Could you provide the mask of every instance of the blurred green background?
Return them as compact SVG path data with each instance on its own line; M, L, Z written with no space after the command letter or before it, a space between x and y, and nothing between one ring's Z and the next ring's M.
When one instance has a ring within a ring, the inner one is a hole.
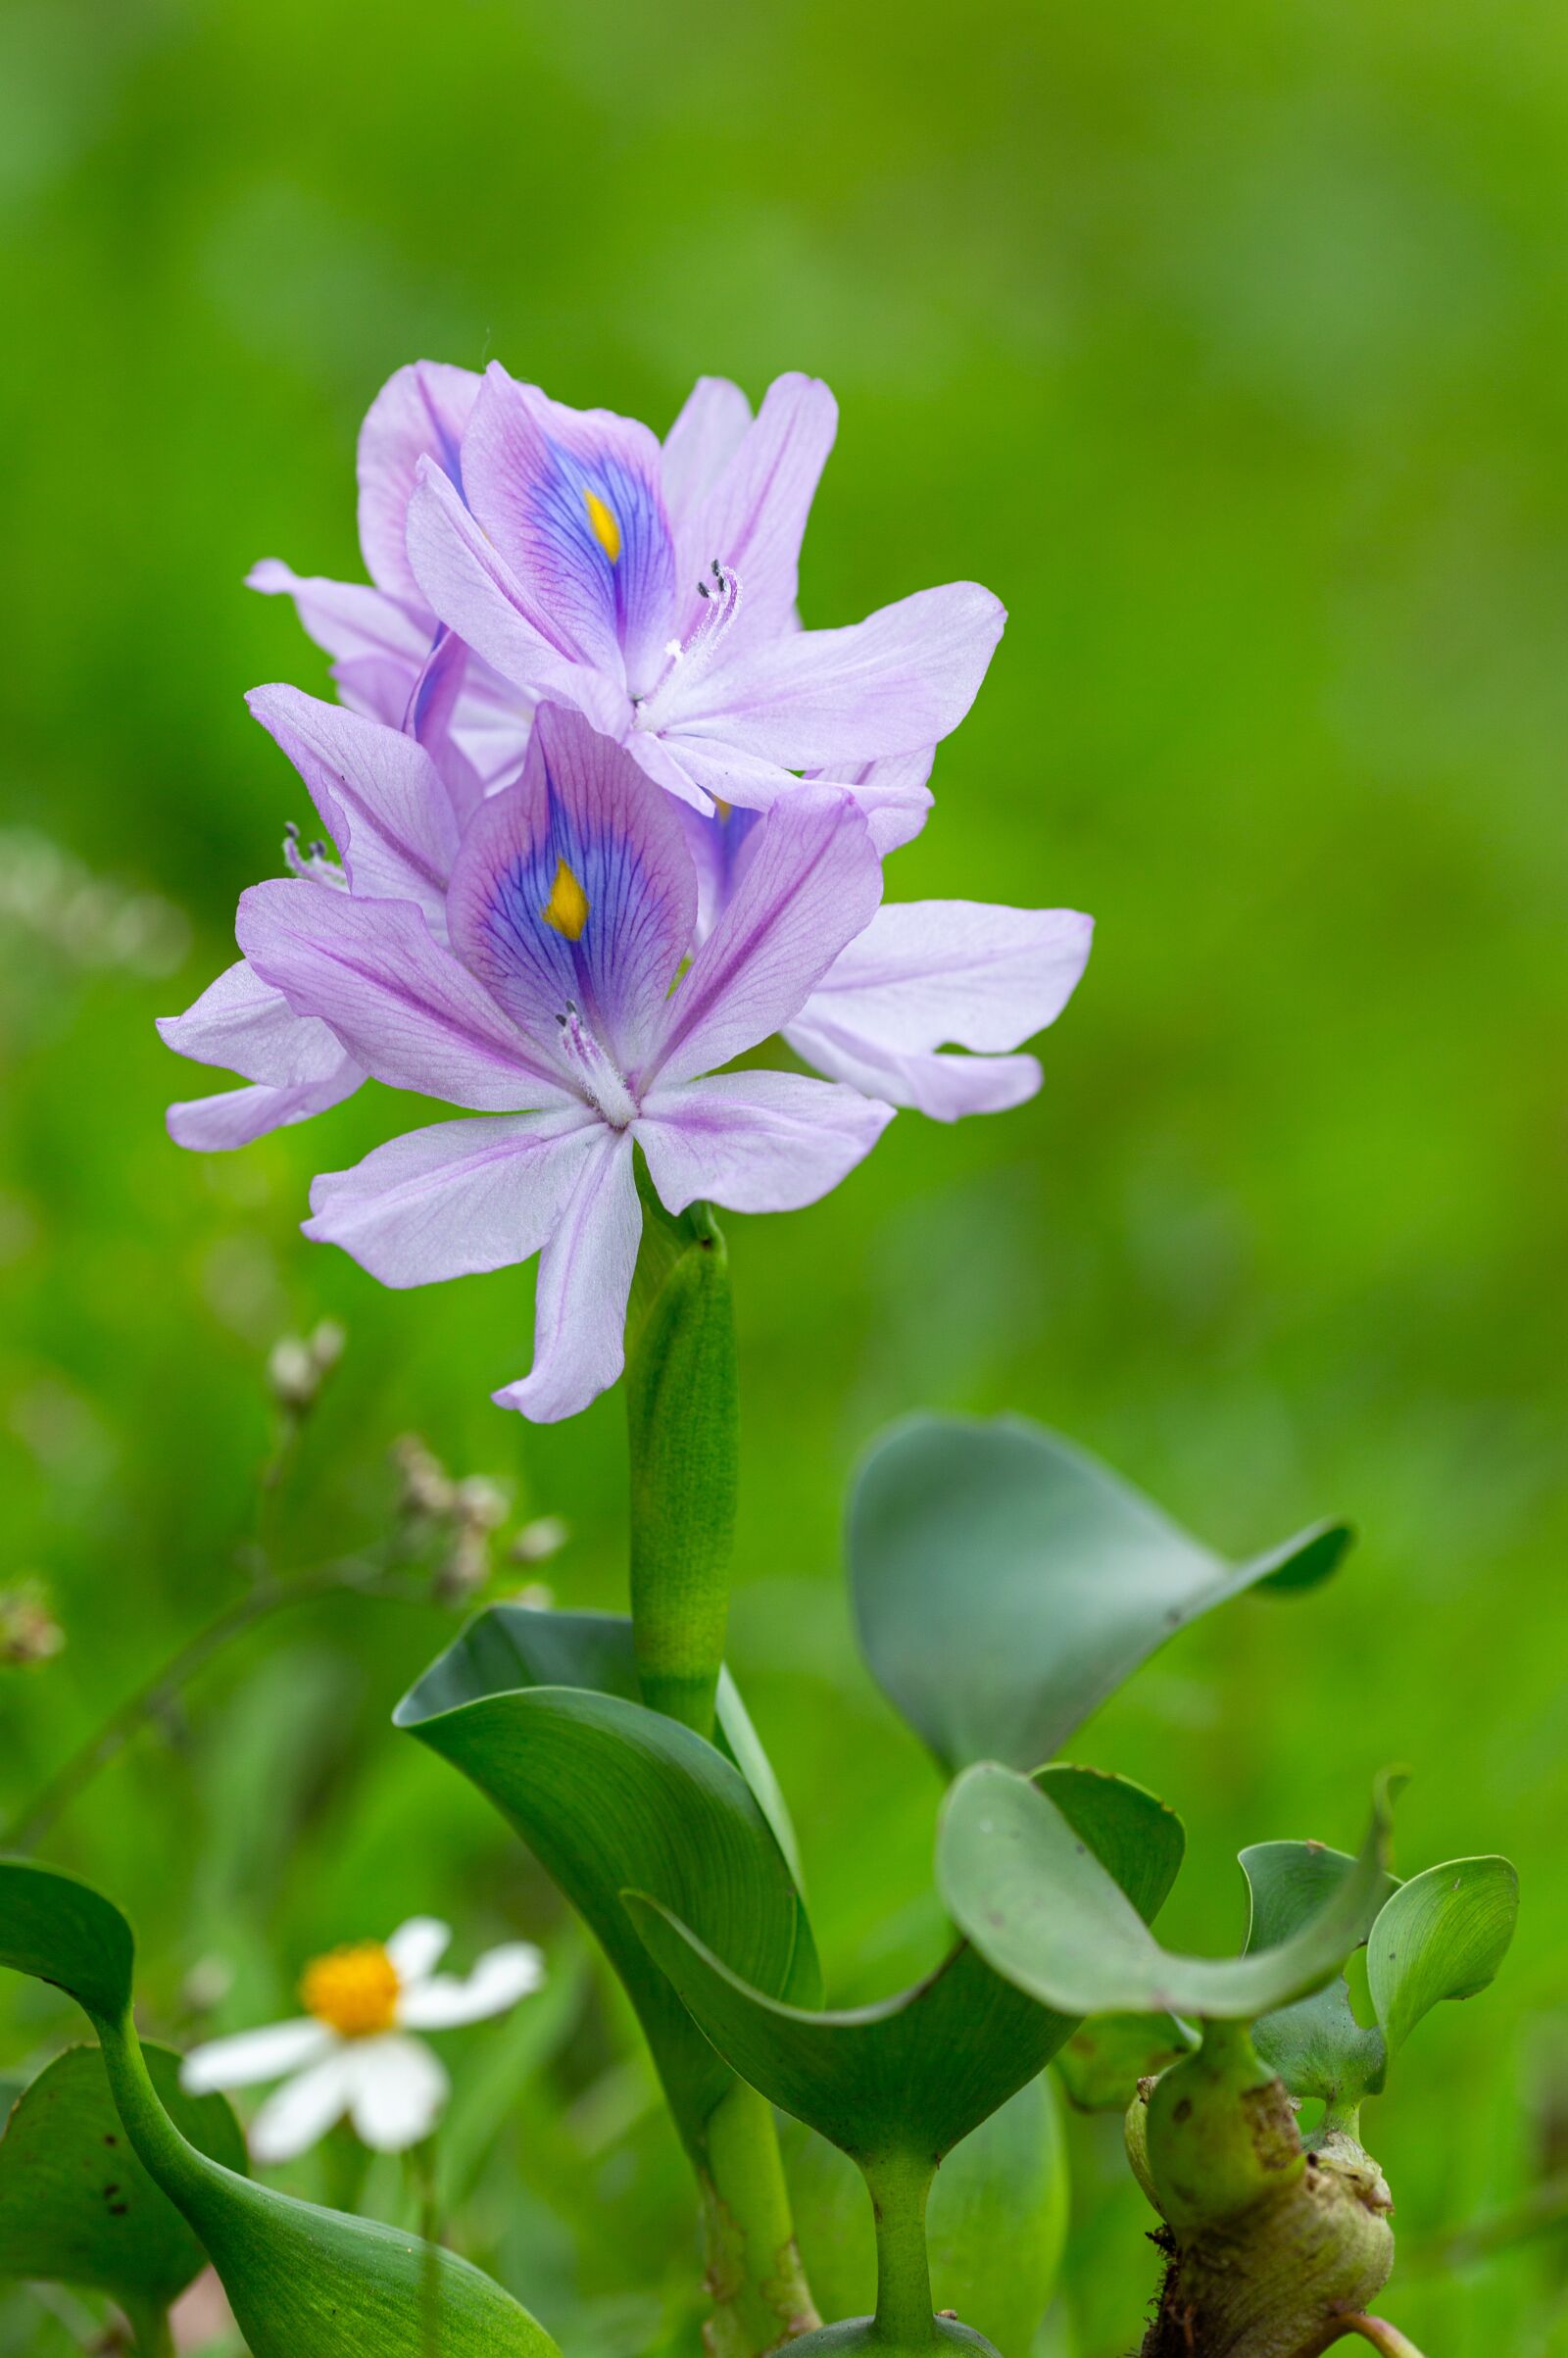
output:
M1237 1605L1171 1646L1075 1747L1150 1782L1188 1817L1193 1857L1166 1929L1218 1949L1242 1935L1238 1845L1267 1836L1354 1837L1375 1767L1408 1760L1400 1864L1503 1847L1525 1878L1520 1939L1494 1992L1429 2020L1367 2123L1411 2256L1384 2306L1437 2358L1568 2353L1560 2232L1455 2275L1417 2265L1419 2242L1510 2203L1568 2159L1563 1221L1563 754L1568 732L1568 20L1525 0L908 5L674 10L591 0L14 0L0 19L7 620L0 753L0 1576L47 1579L68 1643L44 1667L0 1673L6 1798L17 1806L111 1705L244 1584L235 1562L270 1427L263 1364L276 1338L332 1314L350 1338L280 1514L279 1560L302 1565L373 1541L390 1515L389 1444L406 1430L572 1531L547 1575L565 1603L621 1598L621 1404L537 1431L487 1403L528 1362L531 1278L519 1273L396 1296L297 1233L309 1180L393 1132L402 1111L378 1092L232 1159L184 1157L163 1136L163 1102L204 1086L152 1033L228 958L237 890L270 871L303 792L239 700L262 679L325 680L288 607L240 588L255 558L354 576L352 439L372 391L406 358L502 359L560 397L668 422L695 374L823 373L844 418L805 549L803 611L826 624L956 575L994 587L1012 617L974 715L938 757L936 816L889 887L1090 909L1099 943L1029 1108L950 1131L906 1114L849 1185L797 1218L733 1222L748 1425L733 1659L795 1805L835 1994L891 1988L925 1918L936 1780L854 1659L837 1540L847 1472L877 1426L915 1404L1036 1413L1097 1448L1216 1543L1244 1552L1330 1511L1362 1527L1358 1554L1319 1597ZM464 2231L581 2358L633 2358L669 2330L691 2256L682 2168L619 2019L576 1969L557 1903L480 1801L386 1723L391 1703L453 1627L436 1608L350 1597L258 1631L62 1822L47 1854L99 1878L139 1923L147 2021L182 2036L285 2012L305 1955L433 1908L474 1945L521 1930L558 1950L558 2013L447 2041L460 2084L514 2099ZM1112 2123L1073 2122L1075 2235L1050 2351L1108 2358L1132 2344L1156 2267ZM75 2034L64 2006L31 1985L0 1991L7 2064ZM0 2305L0 2347L55 2355L65 2334L21 2294Z

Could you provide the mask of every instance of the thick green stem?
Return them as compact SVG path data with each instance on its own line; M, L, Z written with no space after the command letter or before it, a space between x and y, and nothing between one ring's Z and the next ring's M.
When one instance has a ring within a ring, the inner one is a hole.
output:
M920 2349L937 2341L931 2294L925 2222L926 2209L936 2164L920 2154L894 2154L866 2167L865 2175L874 2209L877 2264L877 2294L873 2330L875 2340L902 2351Z
M113 2098L134 2152L154 2181L188 2217L192 2198L199 2202L209 2172L168 2115L153 2087L129 2010L118 2018L93 2015Z
M630 1463L630 1588L636 1657L644 1701L710 1737L727 1622L729 1571L737 1497L738 1381L729 1273L723 1238L706 1205L695 1205L673 1222L644 1182L645 1231L632 1314L626 1384Z
M723 2097L708 2123L707 2168L702 2175L707 2287L714 2307L703 2334L710 2358L755 2358L819 2324L795 2242L792 2215L771 2108L756 2091L738 2080Z

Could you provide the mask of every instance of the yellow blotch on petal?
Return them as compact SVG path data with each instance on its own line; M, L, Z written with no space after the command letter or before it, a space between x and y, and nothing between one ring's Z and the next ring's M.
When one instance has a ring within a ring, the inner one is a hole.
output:
M580 939L588 919L590 905L579 881L565 860L561 859L550 895L541 911L544 922L567 940L574 942Z
M401 1980L383 1945L372 1941L343 1946L310 1963L300 1982L300 1997L307 2011L345 2039L369 2037L392 2030L396 2023Z
M621 535L616 517L607 504L594 491L584 487L583 497L591 528L612 565L617 562L621 548Z

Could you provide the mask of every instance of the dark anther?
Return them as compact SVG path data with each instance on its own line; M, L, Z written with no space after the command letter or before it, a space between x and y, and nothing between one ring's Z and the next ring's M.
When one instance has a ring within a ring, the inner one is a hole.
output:
M697 586L698 594L706 600L710 598L710 593L705 581L699 580Z

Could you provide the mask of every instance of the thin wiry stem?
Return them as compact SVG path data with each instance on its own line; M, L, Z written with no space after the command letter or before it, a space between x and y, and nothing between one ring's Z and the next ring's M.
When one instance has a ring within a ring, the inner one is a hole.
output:
M1343 2320L1345 2333L1358 2334L1369 2342L1386 2358L1422 2358L1422 2354L1404 2334L1388 2322L1356 2312Z

